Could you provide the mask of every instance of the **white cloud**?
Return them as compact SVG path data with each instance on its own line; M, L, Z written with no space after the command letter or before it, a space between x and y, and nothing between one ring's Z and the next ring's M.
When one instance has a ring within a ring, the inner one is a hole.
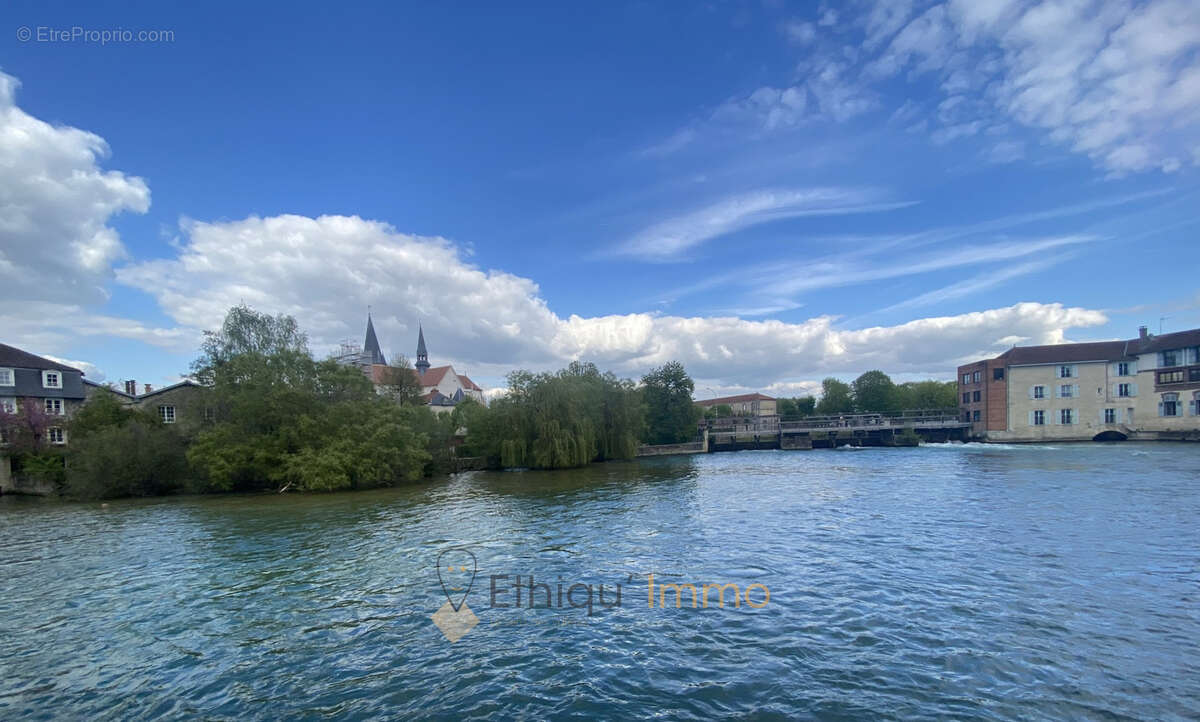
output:
M1061 341L1069 330L1105 323L1104 314L1087 309L1029 303L977 313L919 320L897 326L852 330L837 329L833 317L822 316L797 323L717 317L680 317L640 313L587 318L574 315L564 318L549 310L532 281L497 271L484 271L468 264L454 246L442 239L407 236L381 223L343 216L282 216L226 222L186 224L178 258L142 263L122 269L118 279L154 295L164 310L189 331L217 326L229 306L243 301L263 311L295 314L317 348L331 348L343 339L361 337L366 305L371 303L380 340L389 348L411 345L418 317L424 324L433 362L450 362L473 377L497 376L515 367L553 368L575 359L589 360L634 377L672 358L683 361L693 376L728 386L764 387L777 382L796 383L835 372L850 373L876 367L895 373L938 371L949 373L960 360L1003 351L1001 340L1015 335L1039 344Z
M150 193L143 179L100 169L98 162L109 154L107 144L97 135L72 127L57 127L29 115L16 105L15 97L19 82L13 77L0 72L0 240L0 298L8 300L44 300L66 302L96 302L107 297L103 286L110 277L112 264L126 255L118 233L107 224L112 216L123 211L146 212L150 202Z
M71 367L80 370L88 380L98 383L102 383L106 378L106 374L95 365L89 362L72 360L62 358L48 354L40 354L45 358Z
M811 22L792 21L785 24L783 30L789 40L799 45L807 45L814 41L816 37L816 28Z
M763 190L731 196L700 209L655 224L641 231L613 250L616 254L657 261L686 260L683 254L706 241L756 225L772 221L805 216L850 214L885 211L912 204L907 202L886 202L877 191L863 189L826 188Z

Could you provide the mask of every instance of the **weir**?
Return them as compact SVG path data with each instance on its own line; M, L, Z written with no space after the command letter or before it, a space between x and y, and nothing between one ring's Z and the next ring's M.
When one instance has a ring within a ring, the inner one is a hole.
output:
M938 442L966 439L970 424L961 420L954 411L922 410L885 414L861 414L811 417L795 420L781 420L779 416L743 417L716 420L706 424L709 452L761 449L803 450L817 448L835 448L839 446L912 446L919 441Z

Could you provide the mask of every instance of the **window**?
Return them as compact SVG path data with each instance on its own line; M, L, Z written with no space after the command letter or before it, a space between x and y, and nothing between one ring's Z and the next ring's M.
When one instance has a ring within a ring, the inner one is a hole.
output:
M48 398L44 400L45 412L50 415L63 415L63 403L62 399L52 398Z
M1073 375L1073 367L1069 365L1063 365L1059 367L1059 378L1071 378Z
M1157 383L1162 384L1177 383L1185 381L1185 373L1182 369L1177 371L1161 372L1158 375L1158 379Z
M1060 423L1064 425L1070 425L1074 423L1074 415L1072 409L1060 409Z
M1194 416L1200 416L1200 391L1198 391L1193 394L1193 400L1189 403L1190 409L1190 414Z
M993 368L993 380L1004 380L1004 368Z
M972 379L974 383L979 383L981 380L981 372L979 371L974 371Z
M969 384L971 378L970 374L963 374L962 379L962 383L965 384Z
M158 407L160 418L165 424L175 423L175 407L163 405Z
M1038 385L1033 387L1033 392L1032 397L1035 399L1045 399L1045 386Z
M1074 394L1074 386L1070 384L1065 384L1060 386L1059 391L1059 398L1072 398Z
M7 368L0 368L0 386L14 386L15 384L13 369Z
M1172 350L1173 351L1165 351L1161 353L1160 367L1172 367L1178 365L1178 355L1176 351Z
M976 409L973 413L973 421L978 423L981 419L981 411Z
M17 411L16 399L11 397L6 397L4 398L0 398L0 412L11 414L15 414Z
M211 422L215 420L215 409L212 407L205 407L204 412L204 421Z
M1121 362L1117 364L1117 376L1130 376L1130 364L1127 362Z
M970 402L970 394L971 393L967 392L962 394L962 401L964 404Z
M1195 382L1200 381L1200 368L1193 368L1189 370L1189 381Z
M1038 426L1045 425L1045 410L1036 410L1032 412L1032 425Z
M62 378L60 373L56 371L43 371L43 384L44 388L62 388Z
M1105 424L1116 424L1116 413L1115 409L1111 408L1105 408L1103 416Z
M1117 386L1118 394L1117 392L1118 397L1126 398L1132 396L1131 389L1131 384L1127 383L1122 383Z
M1172 417L1179 416L1179 395L1175 393L1162 394L1162 400L1159 404L1159 415L1163 417Z
M981 391L977 390L973 392L972 397L973 402L981 402Z
M55 444L65 444L65 433L63 429L59 427L52 427L47 430L47 438L50 443Z

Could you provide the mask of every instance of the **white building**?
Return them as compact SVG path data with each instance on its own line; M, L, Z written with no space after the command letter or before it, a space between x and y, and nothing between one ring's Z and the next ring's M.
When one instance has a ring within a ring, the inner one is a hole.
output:
M1015 347L996 358L958 367L960 410L963 420L971 422L971 436L988 441L1039 441L1107 439L1200 439L1200 329L1154 336L1142 328L1136 340L1032 347Z

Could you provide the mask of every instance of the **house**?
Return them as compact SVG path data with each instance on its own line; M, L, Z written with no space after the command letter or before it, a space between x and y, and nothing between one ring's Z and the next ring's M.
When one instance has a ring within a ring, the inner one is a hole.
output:
M734 416L773 416L777 415L776 399L759 393L739 395L715 398L694 402L706 410L721 405L727 405L731 407Z
M422 326L419 325L416 359L413 371L420 386L420 400L436 413L451 411L461 400L470 398L482 403L486 403L483 389L464 374L458 374L451 365L433 367L430 363ZM383 386L390 369L379 343L370 314L368 314L366 333L362 349L348 349L336 358L339 362L360 367L376 386Z
M963 421L971 424L970 435L980 440L1009 442L1123 439L1200 439L1200 329L1153 336L1142 327L1137 338L1117 341L1013 348L996 357L958 367L959 412Z
M66 422L87 399L82 371L5 344L0 344L0 413L15 417L32 403L31 413L25 416L36 421L31 431L43 442L51 444L66 444Z

